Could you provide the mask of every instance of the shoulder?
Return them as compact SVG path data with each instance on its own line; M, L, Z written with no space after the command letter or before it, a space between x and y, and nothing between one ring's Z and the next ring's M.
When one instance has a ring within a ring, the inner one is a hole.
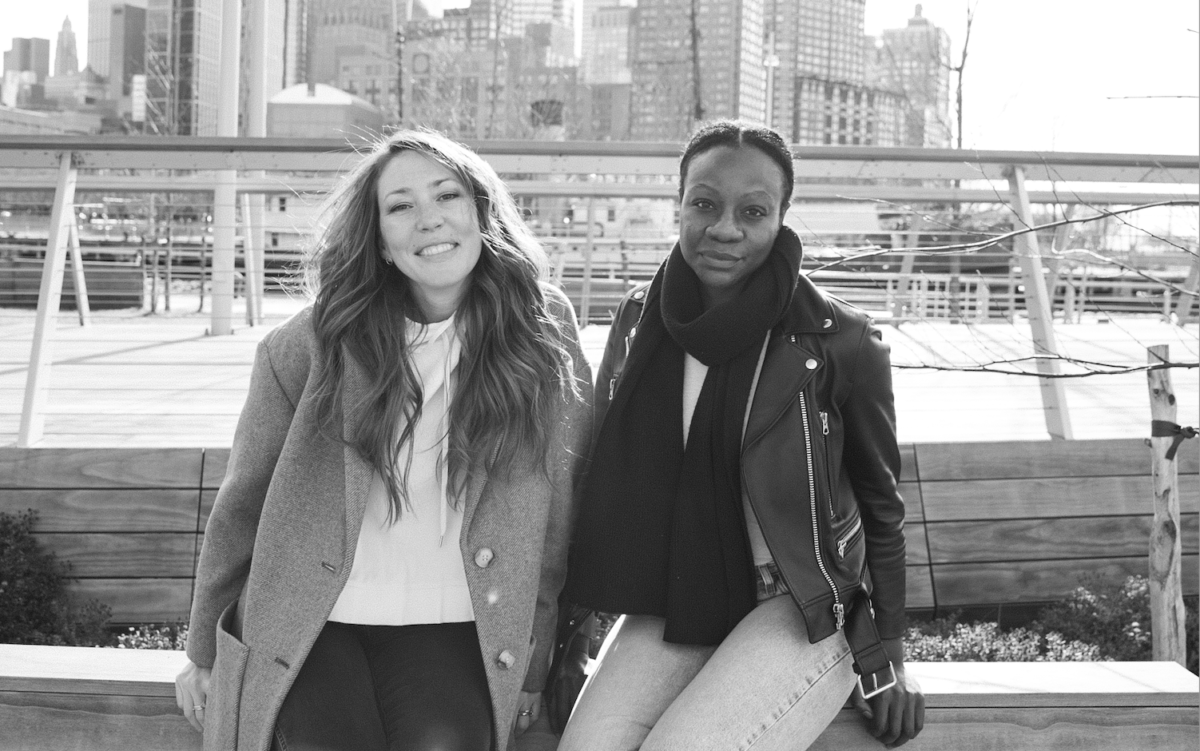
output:
M278 326L266 335L260 345L260 354L265 355L277 379L289 390L301 391L316 358L318 347L312 319L312 307L309 306Z

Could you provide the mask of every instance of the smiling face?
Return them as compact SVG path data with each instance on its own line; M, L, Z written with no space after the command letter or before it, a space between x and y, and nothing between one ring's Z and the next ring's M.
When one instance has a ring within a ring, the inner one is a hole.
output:
M680 244L683 257L700 279L705 308L735 297L742 289L750 275L766 261L783 220L783 171L771 158L755 147L722 145L697 154L689 163L683 191L680 219Z
M462 298L481 253L482 240L473 196L457 175L447 167L419 152L409 150L392 157L381 172L376 188L384 255L411 282L413 293L428 322L443 320L453 314Z

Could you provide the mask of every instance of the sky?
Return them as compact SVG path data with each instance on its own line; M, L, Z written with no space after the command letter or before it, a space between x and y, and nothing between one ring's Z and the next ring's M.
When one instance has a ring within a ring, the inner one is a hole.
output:
M982 149L1180 154L1200 153L1200 4L1193 0L945 0L923 0L923 15L949 32L954 65L961 54L968 3L976 9L964 75L964 147ZM78 39L80 61L86 60L86 0L0 0L0 49L10 50L12 36L49 38L52 51L64 17L69 16ZM900 0L866 0L865 32L877 35L884 29L905 26L915 4ZM441 0L441 7L465 6L469 0Z

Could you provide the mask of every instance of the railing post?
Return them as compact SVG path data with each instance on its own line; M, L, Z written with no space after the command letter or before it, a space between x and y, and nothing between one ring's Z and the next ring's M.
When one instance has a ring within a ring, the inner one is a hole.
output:
M589 196L587 202L587 220L586 239L584 251L584 264L581 297L580 314L580 327L586 327L590 320L590 304L594 243L593 234L594 230L593 221L594 196Z
M1184 292L1180 293L1180 298L1175 307L1175 322L1179 325L1185 324L1190 317L1192 309L1200 299L1200 253L1193 252L1192 266L1183 285Z
M42 440L44 429L44 414L52 361L53 340L60 304L68 242L69 224L74 222L74 201L77 173L71 152L63 152L60 158L58 177L40 286L33 338L17 444L21 448L31 447Z
M1173 436L1150 437L1154 502L1149 554L1149 573L1152 643L1152 658L1157 661L1174 661L1186 667L1185 614L1182 597L1181 568L1180 505L1176 456L1169 459L1165 456L1174 444ZM1147 371L1152 420L1175 424L1177 419L1177 405L1168 368ZM1169 348L1166 344L1148 347L1148 364L1169 363Z
M233 297L234 293L236 198L237 170L217 170L214 193L213 228L212 306L210 334L216 336L232 334L233 330ZM217 115L217 136L237 137L238 99L240 80L241 0L224 0L222 4L220 62L220 96Z
M90 305L79 240L76 218L72 209L72 213L68 227L69 231L69 242L72 265L74 288L77 311L81 327L86 327L90 325Z
M1058 355L1051 313L1051 306L1046 287L1036 232L1027 232L1014 238L1014 246L1019 253L1025 290L1025 305L1033 335L1036 354L1054 356ZM1070 440L1073 436L1063 384L1057 376L1060 372L1058 361L1048 358L1038 358L1038 372L1046 377L1039 377L1046 426L1051 438ZM1034 226L1029 198L1026 190L1023 166L1009 167L1008 177L1015 213L1026 228Z
M245 305L246 323L251 326L255 325L261 316L259 292L261 288L261 281L258 275L257 259L259 248L259 238L252 221L251 196L243 192L241 199L243 246Z

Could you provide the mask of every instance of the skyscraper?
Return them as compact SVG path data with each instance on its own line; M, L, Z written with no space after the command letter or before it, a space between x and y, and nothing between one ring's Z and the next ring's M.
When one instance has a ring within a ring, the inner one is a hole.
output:
M947 33L922 16L922 6L917 4L913 16L905 28L883 30L882 45L878 50L878 68L882 85L897 92L902 96L906 115L906 140L915 146L946 147L950 145L949 99L950 41Z
M147 131L160 134L216 136L221 43L222 0L148 0L146 20Z
M88 0L88 22L87 29L88 45L87 64L97 73L105 77L109 76L112 59L111 43L112 31L112 8L122 5L131 5L144 11L147 6L147 0ZM144 39L141 44L144 48Z
M12 72L30 72L34 74L35 84L42 85L49 74L49 40L40 38L13 38L11 50L4 52L4 68L5 74Z
M57 40L54 70L54 76L72 75L79 72L79 67L76 40L69 18L64 18L63 26L58 35Z
M724 2L703 2L699 0L642 0L638 6L632 62L632 99L631 136L638 140L682 140L699 119L734 117L762 123L765 117L765 85L763 9L764 0L728 0Z
M512 0L512 10L515 35L519 36L523 35L526 24L553 22L571 29L573 33L575 27L574 0Z
M146 23L146 12L145 8L125 3L111 5L109 44L109 61L108 66L109 98L115 100L130 96L132 76L145 73Z

